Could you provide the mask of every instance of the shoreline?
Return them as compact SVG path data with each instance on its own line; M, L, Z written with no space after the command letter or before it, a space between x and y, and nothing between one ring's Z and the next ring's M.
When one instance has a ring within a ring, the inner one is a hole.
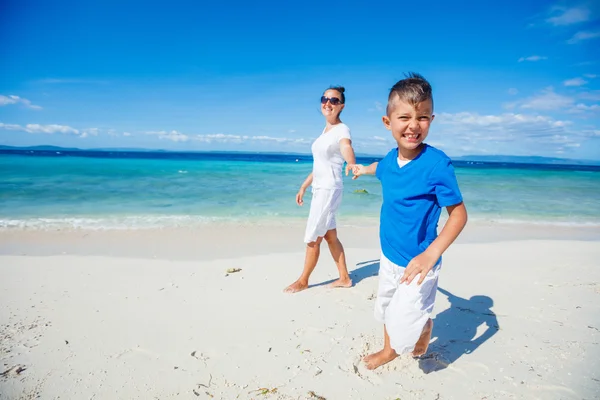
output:
M299 222L292 225L210 224L197 227L102 230L79 229L41 230L13 229L0 229L0 256L14 255L39 256L74 255L183 260L208 260L245 255L260 255L291 252L303 252L305 247L302 241L304 223ZM520 224L469 223L455 244L492 243L531 240L561 241L566 240L589 241L600 241L600 227L547 227L542 225ZM379 249L378 225L360 226L339 224L338 235L346 248Z

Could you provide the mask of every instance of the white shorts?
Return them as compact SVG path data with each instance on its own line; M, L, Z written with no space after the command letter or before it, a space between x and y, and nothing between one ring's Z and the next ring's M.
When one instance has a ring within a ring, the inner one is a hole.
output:
M437 287L439 272L441 268L441 262L433 267L421 285L417 285L419 275L408 285L399 283L406 268L395 264L381 254L379 274L379 283L374 315L376 320L385 324L390 340L391 347L399 354L412 352L420 336L423 329L433 310Z
M328 231L336 228L336 221L335 216L342 199L343 189L313 189L313 193L310 208L304 239L304 243L310 243L316 241L318 237L323 237Z

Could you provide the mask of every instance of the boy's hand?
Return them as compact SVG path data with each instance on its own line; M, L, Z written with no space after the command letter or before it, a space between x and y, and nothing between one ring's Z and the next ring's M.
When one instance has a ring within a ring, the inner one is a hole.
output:
M361 164L353 164L352 167L352 171L353 175L354 175L352 179L356 179L361 175L367 174L366 173L365 166Z
M417 285L421 285L424 280L426 276L436 263L439 258L440 257L425 251L411 260L405 269L404 273L400 281L401 284L405 282L407 285L411 283L416 276L420 274L419 281L418 279Z
M302 206L303 204L303 197L305 193L305 189L304 188L300 188L299 192L296 195L296 201L297 205Z

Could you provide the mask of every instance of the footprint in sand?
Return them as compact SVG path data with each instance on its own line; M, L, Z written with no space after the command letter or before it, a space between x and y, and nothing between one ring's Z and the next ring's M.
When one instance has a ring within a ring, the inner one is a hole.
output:
M124 357L131 357L142 356L153 359L158 359L159 355L148 350L141 348L137 347L139 348L133 348L127 349L119 353L112 356L111 358L120 359Z

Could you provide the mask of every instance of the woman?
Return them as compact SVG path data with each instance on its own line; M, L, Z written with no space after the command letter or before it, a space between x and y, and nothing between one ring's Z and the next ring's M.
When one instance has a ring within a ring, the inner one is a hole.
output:
M307 244L304 269L299 279L283 290L287 293L295 293L308 288L309 278L318 261L321 243L324 238L339 271L339 279L330 284L330 287L352 287L352 282L347 269L345 256L343 247L337 236L335 215L341 203L343 190L342 167L345 160L348 166L355 163L355 156L351 143L350 129L340 119L340 114L345 105L345 89L341 87L330 87L321 98L321 111L326 121L326 125L322 133L315 141L312 146L313 162L313 171L305 180L296 196L297 205L303 206L303 197L307 188L312 184L313 194L304 240Z

